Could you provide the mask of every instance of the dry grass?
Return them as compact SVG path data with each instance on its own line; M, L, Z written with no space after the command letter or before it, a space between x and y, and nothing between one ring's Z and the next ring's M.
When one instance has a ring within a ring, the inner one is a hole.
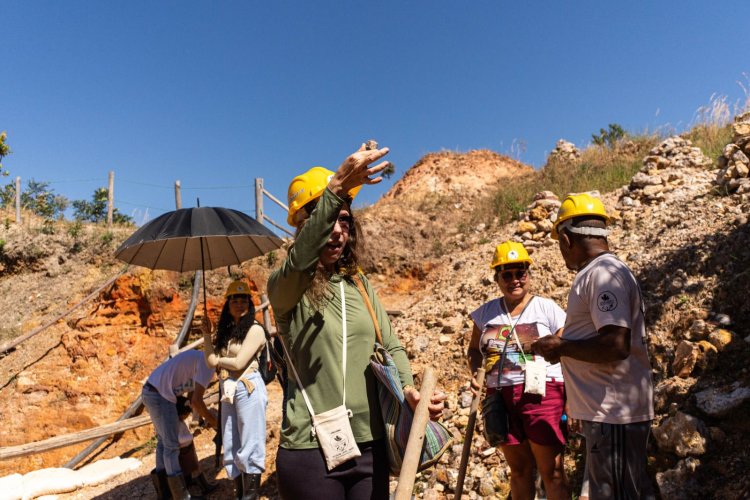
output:
M720 126L709 124L700 124L693 128L684 136L692 142L694 146L699 147L707 157L713 160L715 165L717 159L721 154L725 146L732 141L733 134L731 125Z
M707 105L699 107L695 114L691 128L685 135L693 144L701 149L705 155L714 160L720 155L725 145L732 141L732 132L730 123L733 116L741 110L739 102L732 106L727 101L727 96L712 94Z
M642 164L642 159L660 138L656 133L629 137L613 148L593 145L582 151L580 161L572 162L556 160L549 161L542 169L527 176L510 179L497 186L495 192L471 214L470 220L473 226L480 222L491 223L496 218L499 225L512 221L532 201L534 194L544 190L549 190L561 197L570 192L580 192L594 190L608 192L628 183L632 177Z

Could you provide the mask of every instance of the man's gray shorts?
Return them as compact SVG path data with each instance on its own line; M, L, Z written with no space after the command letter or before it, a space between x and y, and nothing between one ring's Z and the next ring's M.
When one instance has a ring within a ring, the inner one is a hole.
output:
M582 421L582 430L586 440L586 464L588 468L589 496L590 500L609 499L618 500L651 499L655 498L651 481L647 473L646 449L652 421L623 424L611 424L596 422Z

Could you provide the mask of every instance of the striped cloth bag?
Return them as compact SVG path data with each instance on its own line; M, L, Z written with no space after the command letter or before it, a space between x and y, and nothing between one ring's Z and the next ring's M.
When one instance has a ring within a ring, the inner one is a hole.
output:
M393 475L399 475L413 419L413 411L406 401L404 395L397 367L388 351L379 344L375 342L375 350L370 359L370 365L378 382L378 391L382 417L384 421L389 459L390 470ZM418 469L420 471L430 467L436 463L452 442L452 434L443 424L429 420L427 425L420 463Z

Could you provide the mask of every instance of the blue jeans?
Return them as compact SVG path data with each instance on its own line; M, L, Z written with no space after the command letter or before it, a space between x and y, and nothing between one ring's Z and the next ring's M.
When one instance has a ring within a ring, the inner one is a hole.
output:
M229 478L234 479L242 473L261 474L265 469L266 427L266 416L267 394L265 385L259 373L254 372L244 377L251 382L255 388L249 396L244 383L238 383L233 404L221 403L221 420L223 444L223 462Z
M175 403L170 402L164 398L156 391L144 386L142 393L142 399L152 421L157 435L156 466L157 471L166 470L168 476L172 476L182 473L179 462L179 453L178 426L179 420Z

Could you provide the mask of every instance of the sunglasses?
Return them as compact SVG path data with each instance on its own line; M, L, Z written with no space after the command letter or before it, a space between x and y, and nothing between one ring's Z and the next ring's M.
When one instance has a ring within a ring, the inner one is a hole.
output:
M353 224L354 218L350 215L340 215L337 220L337 222L342 229L346 230L350 229Z
M500 277L506 282L510 282L514 280L525 281L528 275L528 271L525 269L518 269L516 270L507 270L500 273Z

